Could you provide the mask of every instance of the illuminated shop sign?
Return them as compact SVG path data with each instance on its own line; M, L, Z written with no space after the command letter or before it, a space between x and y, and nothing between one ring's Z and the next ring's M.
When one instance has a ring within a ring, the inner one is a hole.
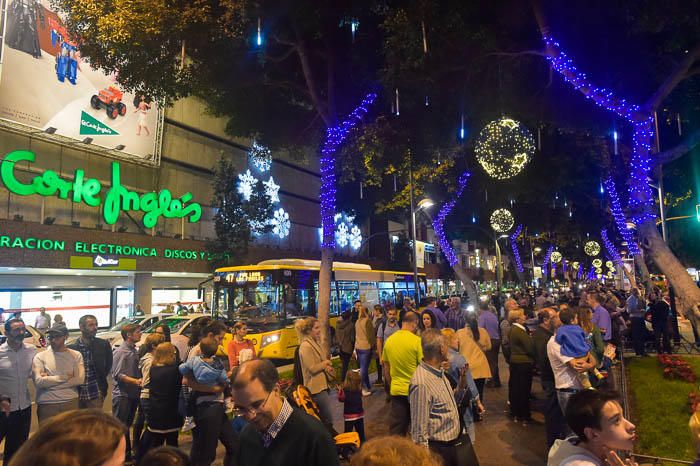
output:
M161 249L149 247L106 243L95 243L76 241L72 243L72 249L67 247L66 241L30 237L24 238L0 234L0 249L16 249L50 251L70 251L105 258L109 257L113 259L121 256L140 257L158 257L179 260L205 260L209 261L228 258L228 255L214 254L207 251L165 248Z
M48 197L53 195L77 204L83 203L92 207L102 206L102 212L105 223L111 225L116 223L121 212L130 213L141 213L143 225L147 228L153 228L160 217L171 218L187 218L188 222L194 223L200 220L202 212L200 204L191 201L193 196L188 192L179 198L174 198L169 190L164 189L157 193L153 192L142 194L129 190L121 184L120 164L116 161L111 163L111 187L103 193L103 186L97 179L86 178L84 170L80 169L75 170L73 180L62 179L55 171L47 170L36 176L28 185L20 181L15 177L15 163L24 161L35 162L35 156L33 152L21 150L11 152L5 156L0 165L0 177L8 190L15 194L23 196L38 195Z

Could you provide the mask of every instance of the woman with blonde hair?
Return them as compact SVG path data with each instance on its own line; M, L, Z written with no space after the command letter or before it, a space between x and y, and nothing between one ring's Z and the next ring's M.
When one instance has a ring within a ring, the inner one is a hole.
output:
M478 390L480 399L483 401L483 391L486 380L491 377L491 372L485 352L491 349L491 340L486 330L478 326L476 317L473 313L469 313L466 318L466 323L465 327L457 331L457 337L459 344L459 351L468 363Z
M350 466L441 466L443 462L429 450L418 445L405 437L397 436L386 436L374 438L363 445L359 452L352 456Z
M308 389L319 409L319 416L324 425L332 428L333 422L331 400L329 393L330 389L329 378L333 377L334 369L329 355L324 352L320 344L321 326L317 319L313 317L296 320L295 327L299 338L300 344L298 349L299 365L302 374L303 384Z
M126 429L122 423L112 416L98 410L89 409L66 412L53 417L44 424L15 454L8 465L13 466L123 466L126 453Z
M145 414L147 427L142 436L140 450L142 456L149 450L165 443L173 447L178 447L178 433L184 421L179 409L179 397L181 389L182 377L178 369L177 350L170 342L161 342L153 351L152 362L150 368L149 407Z
M376 349L376 343L377 341L376 334L369 311L366 307L362 306L360 309L358 319L355 323L355 346L354 350L360 367L360 373L363 386L362 391L362 396L367 396L371 395L371 387L369 379L369 366L372 358L372 354Z

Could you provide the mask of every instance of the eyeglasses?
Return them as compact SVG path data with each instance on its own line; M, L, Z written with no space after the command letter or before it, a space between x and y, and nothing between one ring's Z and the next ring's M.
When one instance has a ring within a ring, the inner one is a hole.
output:
M239 407L235 408L233 412L235 416L242 416L246 417L250 416L255 417L263 408L269 399L272 392L270 392L265 399L261 403L260 401L256 402L250 407L247 408L243 407Z

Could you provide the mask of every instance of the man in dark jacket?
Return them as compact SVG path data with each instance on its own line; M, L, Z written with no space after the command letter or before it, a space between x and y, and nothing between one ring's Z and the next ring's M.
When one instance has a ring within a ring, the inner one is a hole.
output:
M561 438L564 422L564 416L559 405L555 385L553 370L547 354L547 344L550 339L554 335L554 331L561 325L557 311L552 308L544 308L538 312L539 325L535 331L533 337L535 349L535 359L540 375L540 380L543 391L545 395L545 407L544 411L546 435L547 435L547 449L551 447L556 439Z
M341 381L344 381L346 376L354 348L355 340L355 326L351 320L351 312L346 309L341 315L336 324L335 334L339 349L339 355L342 362L342 366Z
M655 345L657 354L661 354L664 352L669 354L672 352L669 326L670 308L668 304L662 299L658 293L652 293L650 296L650 306Z
M339 460L332 437L321 422L291 405L280 393L277 385L279 377L276 367L268 360L251 360L240 365L236 373L232 388L238 414L244 417L248 422L241 432L240 439L240 447L236 464L250 466L339 466Z
M79 321L81 336L73 343L67 346L71 349L78 351L82 354L85 371L85 382L78 387L80 408L92 408L102 410L104 400L107 394L108 387L107 378L112 368L113 356L109 342L96 337L98 325L97 318L93 315L88 314L81 317Z

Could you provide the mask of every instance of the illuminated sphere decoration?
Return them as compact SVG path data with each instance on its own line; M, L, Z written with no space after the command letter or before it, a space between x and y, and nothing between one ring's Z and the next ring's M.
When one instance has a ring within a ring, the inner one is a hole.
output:
M603 264L602 260L598 258L592 261L592 265L597 269L601 268Z
M614 269L614 265L612 261L608 260L609 261L606 261L605 265L610 269Z
M501 208L494 211L491 215L490 220L490 224L493 230L499 233L504 233L510 230L514 225L514 217L509 210Z
M584 251L587 255L592 256L596 256L600 253L601 249L599 244L595 241L591 240L591 241L586 242L584 246Z
M572 265L573 269L578 269L579 267L579 262L575 261L576 262L572 262Z
M475 147L475 152L477 160L490 177L500 180L509 179L519 174L531 159L535 151L535 140L527 128L519 122L509 118L503 117L487 124L478 136Z
M550 259L552 263L557 263L561 262L562 258L562 254L560 252L556 251L555 251L551 253Z

